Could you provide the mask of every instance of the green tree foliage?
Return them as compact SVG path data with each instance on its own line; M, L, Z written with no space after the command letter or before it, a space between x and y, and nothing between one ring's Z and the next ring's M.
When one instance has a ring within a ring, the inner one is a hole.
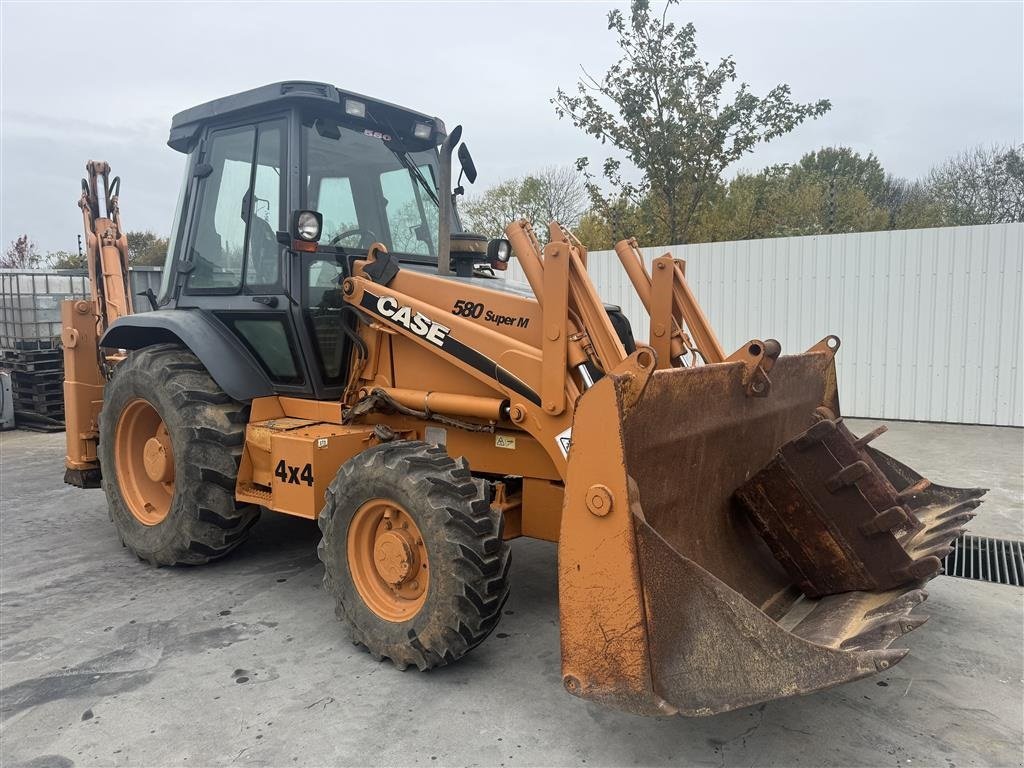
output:
M130 231L126 233L128 244L128 256L129 264L136 266L160 266L164 264L169 242L168 238L161 238L151 231Z
M0 258L0 268L19 269L28 269L40 266L42 259L38 252L35 244L26 233L11 242L5 252Z
M833 183L847 189L856 188L862 190L873 203L879 203L883 200L885 192L886 174L879 160L871 153L864 157L847 147L827 147L805 154L794 168L794 173L803 174L825 183Z
M578 166L587 173L588 187L594 206L617 231L619 223L612 214L623 202L644 207L653 216L660 242L688 243L701 213L720 186L723 172L759 144L790 132L806 119L818 117L831 109L827 99L805 104L793 102L788 85L779 84L762 97L752 94L747 83L737 83L736 62L729 56L713 66L699 59L694 25L679 26L665 20L669 7L679 0L668 0L660 17L652 15L649 0L632 0L628 21L619 8L608 13L608 28L615 33L622 56L599 81L587 75L578 82L574 96L559 89L553 101L558 117L569 118L576 127L619 150L642 175L640 182L628 182L617 159L609 158L603 163L602 176L613 191L610 198L601 189L583 157Z
M46 263L51 267L55 269L85 269L87 266L85 256L74 252L61 250L59 251L49 252L46 257Z
M795 163L771 166L758 172L742 172L709 188L703 205L690 225L689 242L705 242L992 223L1024 220L1024 146L971 151L945 161L922 180L907 180L886 173L879 159L870 153L865 157L847 147L825 147L806 154ZM668 244L658 212L663 204L652 191L635 201L624 195L608 197L581 216L574 228L583 243L592 249L610 249L620 237L631 235L647 243ZM523 214L522 209L494 212L502 223Z
M588 196L579 172L569 167L550 167L525 176L504 180L482 193L468 198L459 208L466 230L491 237L500 237L508 224L519 219L526 218L536 225L538 237L544 237L546 230L543 225L552 220L557 220L568 227L575 227L588 206Z

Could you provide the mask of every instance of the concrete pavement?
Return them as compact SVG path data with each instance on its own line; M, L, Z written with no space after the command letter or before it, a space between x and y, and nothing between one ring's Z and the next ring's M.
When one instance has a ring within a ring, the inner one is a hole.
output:
M484 644L454 666L424 674L377 663L351 643L322 590L315 523L265 513L249 543L224 562L199 568L151 569L123 550L107 517L103 493L62 486L63 436L16 432L0 435L0 762L3 766L174 765L262 766L325 765L885 765L906 768L1022 764L1024 589L941 577L929 584L929 623L895 645L912 649L905 660L883 674L809 697L782 701L702 720L637 718L598 707L564 693L560 681L555 545L529 541L513 542L512 594L498 630ZM984 535L1024 538L1021 467L1024 430L891 423L891 433L875 443L940 482L992 488L971 531ZM850 421L861 434L874 424Z

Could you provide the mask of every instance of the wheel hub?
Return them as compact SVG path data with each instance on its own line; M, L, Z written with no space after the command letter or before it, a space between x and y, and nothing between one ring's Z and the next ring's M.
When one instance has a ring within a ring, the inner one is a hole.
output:
M385 581L393 586L398 586L404 583L415 565L414 560L413 543L405 531L386 530L377 536L374 549L374 561L378 573Z
M157 435L148 439L143 450L143 459L146 473L154 482L166 483L173 480L174 470L170 447L165 430L162 425Z
M124 502L133 516L142 524L150 526L162 523L169 513L174 493L174 456L169 433L163 420L152 404L141 398L128 403L120 415L115 433L115 452L116 474Z
M370 499L357 510L350 523L347 542L348 563L355 587L366 606L383 619L395 622L405 621L415 616L426 601L429 581L428 557L422 534L412 517L404 508L386 499Z

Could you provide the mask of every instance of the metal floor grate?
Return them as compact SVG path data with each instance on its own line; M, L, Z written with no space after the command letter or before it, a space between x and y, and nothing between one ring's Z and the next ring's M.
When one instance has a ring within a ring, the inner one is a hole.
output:
M1024 587L1024 542L975 536L965 534L953 542L953 551L946 556L943 564L945 574L950 576Z

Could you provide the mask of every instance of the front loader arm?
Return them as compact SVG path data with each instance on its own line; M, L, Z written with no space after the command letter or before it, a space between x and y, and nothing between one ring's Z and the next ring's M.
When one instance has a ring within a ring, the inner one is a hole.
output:
M358 309L374 323L363 332L369 343L381 343L372 339L378 330L397 334L442 357L457 369L490 388L506 402L507 427L527 431L536 438L563 477L566 458L555 438L571 426L572 410L553 415L545 411L540 393L542 385L542 350L470 319L457 316L422 297L413 296L372 281L357 268L356 274L343 282L344 301ZM437 395L454 395L460 391L460 381L427 380L421 388L437 400ZM573 401L580 392L571 380L566 380L567 399ZM409 387L405 382L391 382L392 386Z
M550 225L551 241L542 249L528 221L517 221L506 229L517 258L528 275L540 313L541 331L531 344L473 319L462 317L438 306L431 295L414 296L373 281L369 276L379 270L366 268L387 252L380 246L371 247L369 257L343 285L343 299L392 333L396 332L451 362L454 366L501 394L508 402L508 418L514 427L529 432L542 446L564 479L576 402L593 383L588 365L607 372L622 364L627 355L585 268L586 251L578 240L556 223ZM423 387L437 400L437 393L458 392L458 382L432 381Z

